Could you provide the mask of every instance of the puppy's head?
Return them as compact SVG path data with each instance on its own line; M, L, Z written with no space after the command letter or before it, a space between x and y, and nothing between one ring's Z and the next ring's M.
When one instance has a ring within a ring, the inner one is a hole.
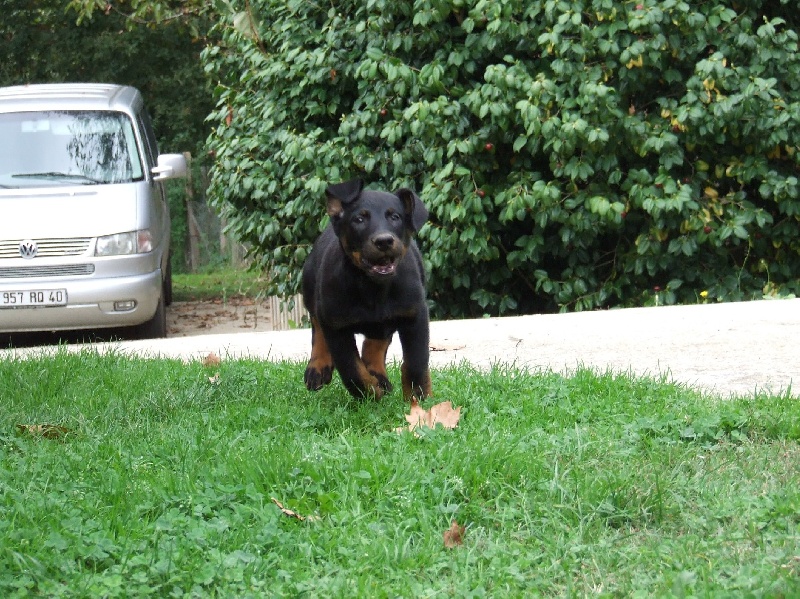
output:
M393 277L397 271L397 267L404 257L412 236L427 220L428 212L417 195L413 191L403 188L393 193L363 190L363 180L358 179L330 186L326 189L327 208L334 230L340 241L342 247L354 265L375 280L384 280Z

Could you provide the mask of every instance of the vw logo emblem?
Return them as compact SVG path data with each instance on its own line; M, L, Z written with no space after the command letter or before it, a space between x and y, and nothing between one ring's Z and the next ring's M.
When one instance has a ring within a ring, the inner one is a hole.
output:
M19 249L20 256L24 258L29 259L36 257L38 250L38 246L36 242L32 240L25 240L20 242Z

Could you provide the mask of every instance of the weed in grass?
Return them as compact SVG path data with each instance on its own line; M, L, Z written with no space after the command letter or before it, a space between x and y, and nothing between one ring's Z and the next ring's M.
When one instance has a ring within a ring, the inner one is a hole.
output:
M483 374L463 364L434 372L437 401L450 400L463 411L457 429L397 434L408 408L396 393L379 402L353 400L338 382L313 395L303 390L301 365L225 359L211 370L201 364L65 351L52 356L0 361L0 595L13 597L35 594L57 597L217 596L545 596L796 595L799 591L800 484L797 403L784 397L759 397L720 402L675 385L624 375L580 370L568 377L550 373L528 373L500 365ZM71 431L58 440L18 432L16 424L56 424ZM462 545L447 549L442 538L454 520L465 527ZM299 515L315 517L301 520L284 515L272 498Z

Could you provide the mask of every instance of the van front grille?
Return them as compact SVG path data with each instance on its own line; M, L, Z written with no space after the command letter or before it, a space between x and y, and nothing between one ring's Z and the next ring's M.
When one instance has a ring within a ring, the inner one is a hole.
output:
M0 267L0 279L9 278L59 277L92 275L95 270L94 264L76 264L72 265L36 266L12 267Z
M81 255L88 251L92 238L74 238L62 239L54 238L33 240L38 249L35 257L52 257ZM2 240L0 243L0 259L5 258L21 258L20 245L29 240Z

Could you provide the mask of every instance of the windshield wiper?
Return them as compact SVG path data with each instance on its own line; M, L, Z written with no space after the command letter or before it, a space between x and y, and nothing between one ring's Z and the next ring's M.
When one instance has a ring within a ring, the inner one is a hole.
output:
M74 174L51 171L52 172L29 173L19 173L10 175L13 178L38 178L47 179L51 178L70 179L75 179L82 180L86 184L98 184L103 183L103 181L82 175L78 174Z

